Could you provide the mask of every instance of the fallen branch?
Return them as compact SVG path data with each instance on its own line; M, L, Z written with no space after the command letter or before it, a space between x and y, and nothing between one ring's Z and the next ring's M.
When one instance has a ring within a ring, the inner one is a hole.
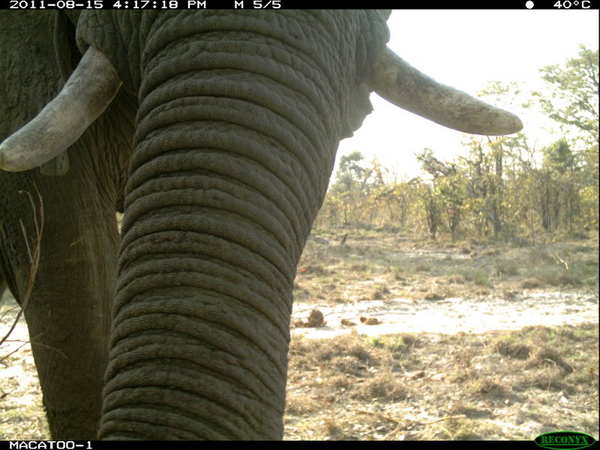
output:
M555 252L555 258L557 261L557 263L562 263L567 271L569 270L569 267L566 261L565 261L559 256L558 252Z

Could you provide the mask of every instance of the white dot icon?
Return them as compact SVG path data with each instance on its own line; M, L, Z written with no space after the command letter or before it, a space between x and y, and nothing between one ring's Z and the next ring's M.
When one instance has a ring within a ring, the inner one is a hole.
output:
M532 9L534 5L533 1L529 0L530 1L527 1L525 5L527 9Z

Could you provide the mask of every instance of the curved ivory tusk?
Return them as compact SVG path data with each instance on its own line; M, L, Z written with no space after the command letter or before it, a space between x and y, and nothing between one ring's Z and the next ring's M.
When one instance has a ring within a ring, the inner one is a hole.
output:
M35 118L0 144L0 169L11 171L24 171L40 166L63 152L79 138L87 128L109 105L119 89L121 82L116 71L106 56L100 51L90 47L57 97L45 106Z
M516 115L488 104L454 88L442 84L422 73L397 56L393 51L386 47L377 57L373 71L367 83L370 88L384 98L397 106L442 125L456 130L472 134L495 135L503 135L519 132L523 127L522 122Z

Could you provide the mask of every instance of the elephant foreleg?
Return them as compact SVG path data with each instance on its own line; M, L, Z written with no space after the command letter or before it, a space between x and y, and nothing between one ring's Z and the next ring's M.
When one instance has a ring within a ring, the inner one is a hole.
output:
M116 257L119 235L112 203L101 198L92 183L81 181L69 186L65 183L59 190L54 184L51 191L39 186L44 203L44 227L41 240L39 265L33 281L33 289L26 303L25 298L30 276L30 263L24 238L20 233L10 237L13 250L7 256L16 279L10 281L16 288L15 296L24 309L34 357L43 393L43 398L51 433L53 439L96 439L101 407L101 396L108 351L108 340L110 329L112 296L114 288ZM4 215L12 222L8 229L19 230L19 220L23 220L30 245L35 234L30 205L26 203L13 206L11 213ZM36 183L45 183L39 178Z

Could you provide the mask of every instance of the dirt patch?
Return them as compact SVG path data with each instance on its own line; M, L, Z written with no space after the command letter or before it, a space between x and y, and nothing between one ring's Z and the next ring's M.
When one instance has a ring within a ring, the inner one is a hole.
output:
M326 301L316 302L295 302L291 322L298 323L317 308L323 315L324 323L319 327L293 329L294 334L301 334L311 338L328 338L355 331L359 334L373 336L402 332L421 332L454 334L458 332L481 333L494 330L517 330L530 325L552 326L597 321L598 315L598 296L587 292L540 292L536 293L518 294L509 300L492 296L472 298L450 298L433 301L404 299L368 300L349 303L332 304Z

